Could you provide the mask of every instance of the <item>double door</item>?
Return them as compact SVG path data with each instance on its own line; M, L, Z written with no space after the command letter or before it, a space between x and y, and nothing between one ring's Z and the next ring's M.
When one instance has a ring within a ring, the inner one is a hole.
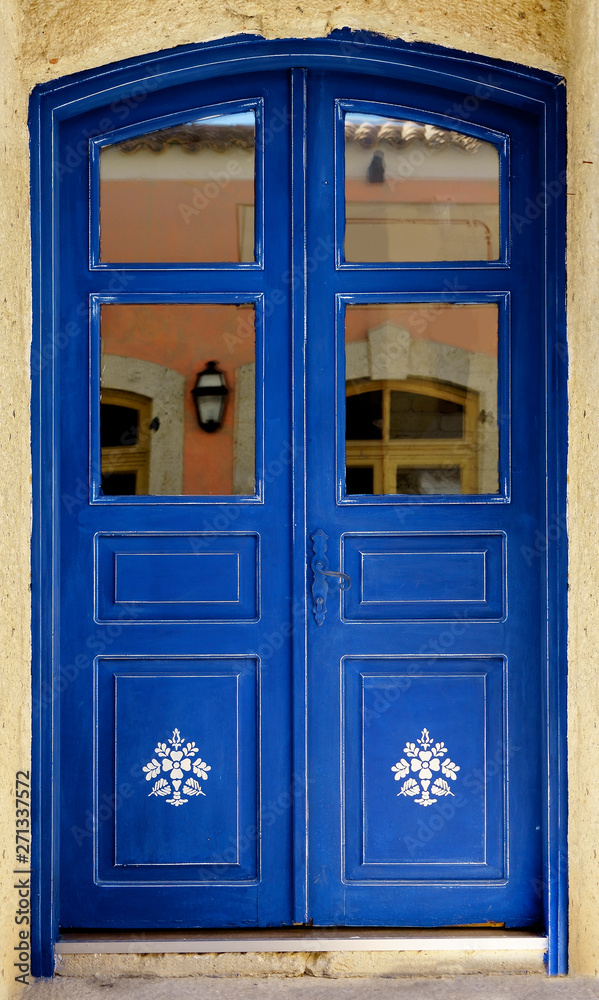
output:
M61 125L59 312L65 343L58 358L60 614L61 927L131 928L314 925L439 926L489 923L529 927L540 920L541 807L542 563L533 549L544 515L542 375L543 371L541 235L535 224L514 228L527 203L522 179L538 176L538 136L526 114L421 84L341 72L317 64L203 79L69 118Z

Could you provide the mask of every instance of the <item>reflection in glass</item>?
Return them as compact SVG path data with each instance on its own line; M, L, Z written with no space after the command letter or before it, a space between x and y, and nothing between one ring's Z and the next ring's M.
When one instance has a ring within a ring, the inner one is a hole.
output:
M405 494L422 495L451 494L461 494L461 470L457 465L439 468L405 469L397 468L396 479L396 492Z
M250 305L212 304L138 304L104 304L101 308L101 390L100 405L101 491L104 496L148 495L252 495L255 491L255 348L254 307ZM230 389L221 428L209 434L199 427L193 391L199 373L211 359L216 359Z
M135 407L103 402L100 409L101 415L100 423L101 433L101 447L134 447L138 444L139 436L139 423L140 411Z
M245 112L186 123L139 136L102 148L100 155L100 248L102 261L146 263L233 262L254 261L255 112Z
M101 488L104 496L116 496L135 495L138 477L138 472L124 473L120 473L115 471L105 472L103 470Z
M346 399L346 438L350 440L356 439L363 440L381 440L383 424L382 416L383 398L383 393L381 389L375 390L368 389L358 394L348 395Z
M389 438L393 439L414 438L463 438L464 407L462 403L423 393L390 390Z
M347 494L372 494L375 492L374 487L374 471L373 466L348 466L346 473L346 490Z
M345 259L351 262L394 262L481 260L496 260L499 255L499 156L496 146L467 135L428 124L371 115L347 114L345 118L345 200L346 204Z
M419 495L486 494L498 493L498 310L495 304L399 303L351 305L346 308L345 335L346 371L346 494L351 495L396 494Z

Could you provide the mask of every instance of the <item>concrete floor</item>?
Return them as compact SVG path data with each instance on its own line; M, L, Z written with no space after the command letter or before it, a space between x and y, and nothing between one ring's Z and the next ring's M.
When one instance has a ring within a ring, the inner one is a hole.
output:
M138 1000L255 1000L345 1000L599 1000L599 978L549 978L542 975L471 975L437 978L381 978L332 980L303 976L297 978L273 977L258 979L250 977L230 978L214 978L202 977L167 979L154 977L132 978L88 978L68 977L37 981L22 992L22 1000Z

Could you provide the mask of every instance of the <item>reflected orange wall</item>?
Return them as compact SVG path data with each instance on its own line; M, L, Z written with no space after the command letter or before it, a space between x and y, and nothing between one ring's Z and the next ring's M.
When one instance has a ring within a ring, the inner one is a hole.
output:
M231 494L233 482L233 447L235 392L235 373L238 366L255 361L253 308L230 305L184 304L111 304L102 306L102 346L106 353L148 361L176 371L185 377L184 450L184 494ZM198 373L209 360L216 360L224 373L230 390L224 424L218 432L207 434L199 426L191 392Z
M227 180L225 171L215 173L215 179L198 181L182 180L112 180L101 183L101 258L108 262L183 262L240 261L241 241L239 210L241 206L254 207L254 181ZM349 180L346 186L347 202L365 203L433 205L443 203L492 205L498 203L498 184L492 181L426 180L400 180L378 184Z
M494 304L463 307L448 305L437 307L429 303L407 304L387 305L350 306L346 313L346 341L351 342L367 340L368 331L387 323L391 323L408 330L413 338L438 342L491 356L497 358L497 308Z
M345 189L347 202L366 202L390 204L413 203L427 205L448 202L459 204L482 204L499 205L499 188L498 181L481 180L415 179L406 179L399 177L386 180L382 183L373 184L362 180L347 179Z
M238 207L254 205L254 181L227 181L223 171L221 183L216 180L188 181L184 180L129 181L112 180L101 183L101 258L109 262L183 262L240 261L240 240Z

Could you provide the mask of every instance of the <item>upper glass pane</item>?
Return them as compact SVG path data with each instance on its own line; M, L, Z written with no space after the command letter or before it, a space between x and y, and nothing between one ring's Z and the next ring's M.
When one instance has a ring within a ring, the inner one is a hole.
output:
M251 495L255 493L256 385L255 317L253 305L218 304L114 303L101 305L100 443L101 496L167 495Z
M255 112L249 111L190 122L138 136L100 149L100 254L102 261L147 263L228 262L255 261L254 207L255 199Z
M497 260L499 256L499 153L494 145L467 135L428 124L371 115L347 114L345 120L345 260L349 262L412 262L474 260Z

